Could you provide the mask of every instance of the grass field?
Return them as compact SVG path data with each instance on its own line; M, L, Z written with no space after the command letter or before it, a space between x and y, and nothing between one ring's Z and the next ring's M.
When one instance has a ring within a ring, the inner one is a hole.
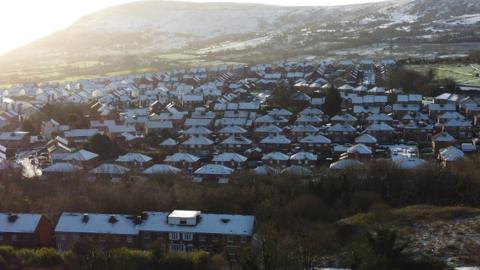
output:
M459 83L472 84L476 85L480 85L480 77L475 76L480 73L480 64L473 65L465 64L438 64L434 65L410 65L406 67L420 72L427 72L431 68L435 71L437 78L443 79L444 78L451 78L455 80Z

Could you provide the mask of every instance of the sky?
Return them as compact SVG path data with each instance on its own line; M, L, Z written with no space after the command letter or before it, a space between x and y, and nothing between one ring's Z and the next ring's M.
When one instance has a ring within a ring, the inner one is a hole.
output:
M136 0L0 0L0 54L24 45L60 30L64 29L81 17L88 14L107 7L129 2L133 2ZM257 3L296 6L300 5L305 6L337 5L352 4L368 2L383 1L381 0L222 0L189 0L196 2L220 2Z

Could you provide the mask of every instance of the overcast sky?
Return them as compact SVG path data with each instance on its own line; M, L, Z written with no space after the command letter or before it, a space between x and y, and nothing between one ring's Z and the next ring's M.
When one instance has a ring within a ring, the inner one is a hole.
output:
M128 2L134 2L134 0L0 0L0 54L10 50L67 27L82 16L106 7ZM213 0L192 0L196 2L219 2L258 3L282 5L302 5L306 6L337 5L371 2L377 2L383 0L251 0L247 1L241 0L225 0L221 1Z

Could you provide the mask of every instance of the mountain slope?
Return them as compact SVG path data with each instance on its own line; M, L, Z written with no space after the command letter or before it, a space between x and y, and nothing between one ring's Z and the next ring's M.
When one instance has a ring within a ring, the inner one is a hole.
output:
M113 7L85 16L68 28L0 57L1 70L7 68L13 63L20 67L42 64L60 64L73 61L96 60L103 57L120 57L129 56L142 57L136 61L148 65L159 55L174 53L187 54L196 58L243 62L246 56L254 60L280 58L310 54L317 55L355 55L388 54L399 57L415 55L447 53L463 53L476 46L463 44L479 42L480 18L480 1L464 0L403 0L379 2L371 4L331 7L288 7L248 4L216 3L194 3L147 0Z

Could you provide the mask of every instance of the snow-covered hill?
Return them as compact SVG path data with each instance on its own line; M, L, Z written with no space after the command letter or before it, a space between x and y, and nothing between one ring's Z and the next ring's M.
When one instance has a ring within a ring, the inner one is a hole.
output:
M349 41L357 46L383 42L387 40L407 40L426 39L434 34L443 33L447 41L451 41L450 33L456 33L452 39L459 38L462 26L469 26L468 32L479 28L480 0L395 0L369 4L334 7L287 7L247 4L217 3L194 3L147 0L113 7L92 14L82 18L70 27L25 47L14 51L6 56L9 60L23 58L34 59L55 58L73 56L77 58L95 56L131 54L148 55L186 50L206 53L219 52L223 50L250 50L266 46L273 49L296 49L300 54L302 50L323 48L330 51L329 43L347 46ZM367 36L372 40L363 40ZM317 44L328 44L322 47Z

